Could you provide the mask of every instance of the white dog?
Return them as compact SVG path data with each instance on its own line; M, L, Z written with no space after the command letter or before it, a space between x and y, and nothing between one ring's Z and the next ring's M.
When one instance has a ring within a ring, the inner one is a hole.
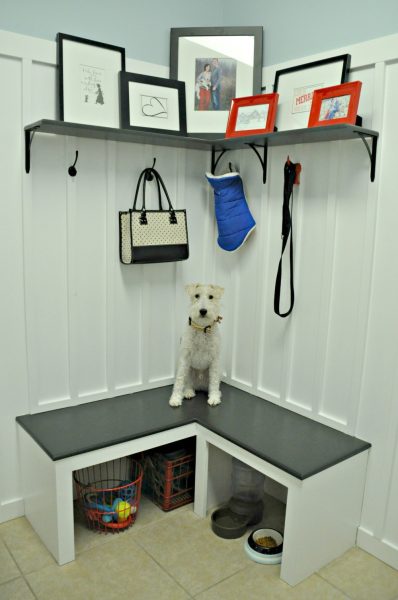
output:
M208 404L212 406L221 403L220 380L220 338L217 324L222 320L219 314L220 306L220 300L224 291L221 287L213 285L191 284L185 287L191 299L188 324L182 339L178 368L172 394L169 401L170 406L176 407L181 405L184 398L190 399L194 397L197 390L208 391Z

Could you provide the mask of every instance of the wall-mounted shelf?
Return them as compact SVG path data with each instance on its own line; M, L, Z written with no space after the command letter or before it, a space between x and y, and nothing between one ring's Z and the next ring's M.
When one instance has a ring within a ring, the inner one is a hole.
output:
M43 133L135 143L140 143L189 149L212 150L211 171L214 172L221 157L225 151L251 148L255 151L262 165L264 184L266 179L268 147L332 141L361 139L364 143L370 158L370 180L374 181L375 176L378 133L358 126L345 124L276 132L265 135L261 134L239 138L222 139L200 138L143 131L122 129L72 123L61 121L43 119L25 127L25 167L26 173L30 173L30 157L33 138L36 133ZM258 148L262 148L263 156L259 153ZM371 140L371 148L367 140Z

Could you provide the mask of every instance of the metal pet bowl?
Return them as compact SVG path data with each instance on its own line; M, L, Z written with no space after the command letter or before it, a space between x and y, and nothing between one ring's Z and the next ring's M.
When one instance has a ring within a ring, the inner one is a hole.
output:
M246 516L237 514L230 509L228 505L225 505L213 512L211 516L211 526L213 531L216 535L225 539L233 539L241 537L246 531L250 519Z

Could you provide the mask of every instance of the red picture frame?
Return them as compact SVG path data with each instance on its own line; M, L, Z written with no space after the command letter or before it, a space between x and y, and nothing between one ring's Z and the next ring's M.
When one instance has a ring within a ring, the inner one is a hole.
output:
M279 95L276 93L271 93L232 99L226 130L225 138L239 137L273 132Z
M308 127L326 126L344 123L355 125L356 121L360 94L362 85L361 81L356 81L319 89L314 91L312 101L308 124Z

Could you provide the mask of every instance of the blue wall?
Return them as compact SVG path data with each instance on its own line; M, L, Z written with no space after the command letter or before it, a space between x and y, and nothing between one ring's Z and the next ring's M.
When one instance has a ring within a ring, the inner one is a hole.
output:
M398 32L398 0L335 0L323 3L318 0L305 0L301 3L296 0L203 0L199 2L191 0L110 0L0 0L0 28L53 41L58 31L124 46L128 57L165 65L169 64L169 31L171 27L231 25L264 25L264 65L270 65L390 34Z
M0 29L7 30L54 41L58 31L125 47L127 57L164 65L169 65L169 36L171 27L220 25L222 12L221 8L224 0L201 0L197 3L192 0L7 0L0 0Z
M252 0L227 0L223 16L224 25L246 25L261 24L264 28L264 65L273 65L295 58L302 57L391 34L398 32L398 0L332 0L328 2L317 0Z

